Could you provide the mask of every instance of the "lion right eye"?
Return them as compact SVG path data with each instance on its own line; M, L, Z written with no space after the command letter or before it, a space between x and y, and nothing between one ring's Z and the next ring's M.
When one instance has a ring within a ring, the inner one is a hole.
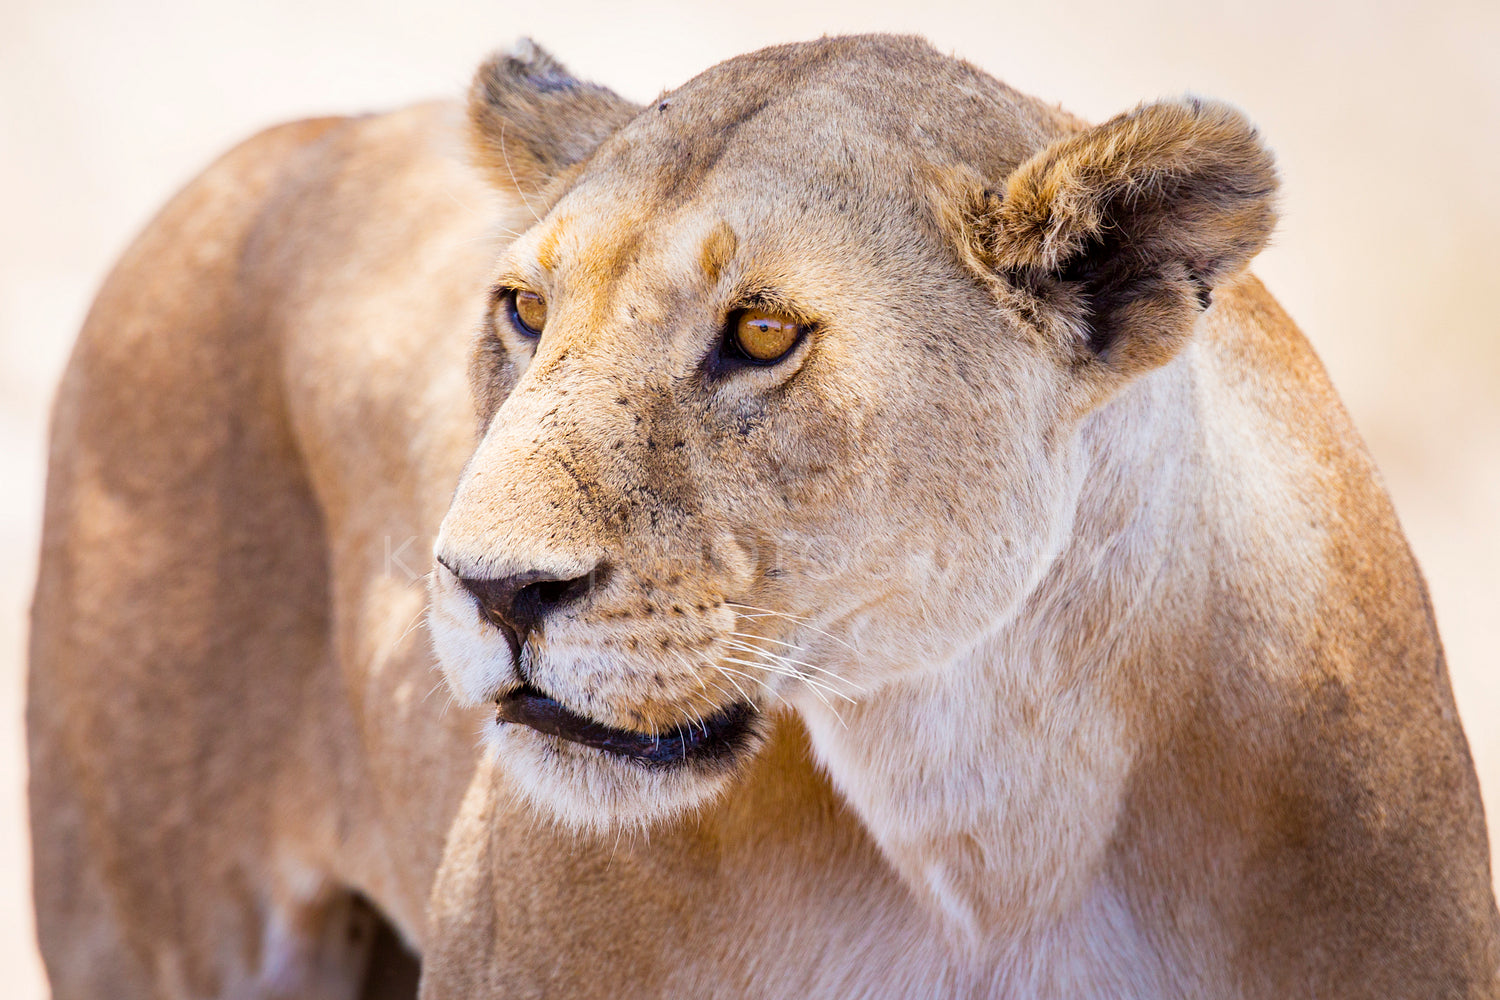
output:
M755 365L771 365L785 357L799 341L806 330L793 319L766 310L753 308L738 311L730 316L724 343L736 356Z
M508 313L512 324L522 335L532 338L538 338L544 329L548 312L546 300L540 293L523 289L512 289L508 296Z

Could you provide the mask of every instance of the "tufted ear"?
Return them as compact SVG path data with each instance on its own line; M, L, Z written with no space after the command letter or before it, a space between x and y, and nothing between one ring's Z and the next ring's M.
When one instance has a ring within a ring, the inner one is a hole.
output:
M1188 338L1198 313L1209 306L1213 287L1242 269L1266 244L1274 223L1273 197L1277 184L1272 158L1245 117L1229 105L1191 100L1150 104L1059 141L1036 154L1010 174L1002 194L988 193L968 221L976 255L1018 293L1042 325L1059 330L1082 351L1123 374L1143 370L1167 361Z
M499 187L533 195L566 168L587 158L604 139L635 115L640 109L605 87L575 79L562 64L529 39L520 39L509 52L495 54L478 69L470 90L468 108L471 144L479 164Z

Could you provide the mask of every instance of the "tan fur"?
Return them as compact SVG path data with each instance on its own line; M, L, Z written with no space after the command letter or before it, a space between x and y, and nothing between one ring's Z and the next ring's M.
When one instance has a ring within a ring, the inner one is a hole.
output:
M274 129L233 152L175 199L120 262L89 317L59 396L32 651L30 722L38 923L56 997L353 996L400 965L375 912L422 958L423 996L1497 997L1500 944L1479 795L1422 581L1373 467L1305 340L1244 266L1269 236L1275 181L1266 149L1238 111L1197 100L1148 105L1092 129L908 38L860 37L772 48L719 65L639 111L526 43L480 69L466 120L448 105ZM574 711L615 727L668 732L743 700L761 711L747 750L721 766L650 769L492 718L489 702L525 678ZM595 574L585 597L511 649L433 552L466 576ZM749 303L796 316L810 331L775 367L714 367L726 316ZM507 325L503 286L544 292L548 324L535 343ZM423 616L456 707L436 693Z

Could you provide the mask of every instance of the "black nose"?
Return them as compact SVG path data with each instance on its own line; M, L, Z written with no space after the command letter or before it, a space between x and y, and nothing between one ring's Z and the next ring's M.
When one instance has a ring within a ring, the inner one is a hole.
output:
M521 641L531 632L539 631L547 618L578 602L602 581L604 571L602 564L586 574L571 578L560 578L546 571L531 571L500 578L474 578L455 572L460 584L475 597L481 617L497 627L509 630Z

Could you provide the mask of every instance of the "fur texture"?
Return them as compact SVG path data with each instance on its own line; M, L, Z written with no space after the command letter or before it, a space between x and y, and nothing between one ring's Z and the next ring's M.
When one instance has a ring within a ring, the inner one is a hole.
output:
M1093 128L913 39L872 36L776 47L725 62L638 110L526 44L480 68L465 121L450 107L290 127L253 140L197 180L147 231L100 294L59 397L32 655L31 727L39 928L59 997L356 995L373 902L422 958L423 996L1496 997L1500 947L1483 816L1424 587L1375 471L1308 345L1245 266L1270 235L1275 177L1266 148L1238 111L1195 100L1151 104ZM525 681L600 725L663 733L743 702L759 710L752 739L726 764L652 769L491 718L490 700ZM587 580L513 648L455 577ZM777 365L736 365L722 352L727 318L752 305L795 318L807 332ZM510 324L506 289L544 294L549 312L539 339ZM444 714L421 633L425 622L457 708ZM454 157L466 141L488 186Z

